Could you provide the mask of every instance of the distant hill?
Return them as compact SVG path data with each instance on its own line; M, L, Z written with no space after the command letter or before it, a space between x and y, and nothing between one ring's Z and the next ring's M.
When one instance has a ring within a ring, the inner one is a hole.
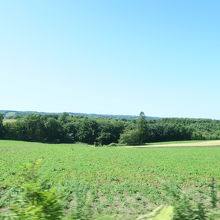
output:
M96 117L110 118L123 119L135 119L139 117L136 115L118 115L102 114L98 114L90 113L92 114L86 113L79 113L67 112L71 115L79 116ZM6 110L0 110L0 114L1 112L5 117L6 118L12 118L21 115L39 114L43 115L46 114L63 114L61 113L56 113L46 112L28 111L24 111ZM147 119L158 119L159 117L146 116Z

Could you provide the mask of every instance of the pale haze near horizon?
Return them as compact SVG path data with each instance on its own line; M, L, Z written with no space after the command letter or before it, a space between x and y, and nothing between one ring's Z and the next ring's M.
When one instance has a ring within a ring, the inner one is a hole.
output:
M0 96L0 109L41 111L50 112L81 112L85 113L137 115L140 111L144 111L146 115L164 117L180 117L213 118L220 119L220 103L218 99L220 95L219 85L220 77L220 24L220 1L173 1L156 1L127 1L123 0L101 1L78 1L66 0L62 1L42 0L37 1L29 0L14 1L0 1L0 75L1 79Z

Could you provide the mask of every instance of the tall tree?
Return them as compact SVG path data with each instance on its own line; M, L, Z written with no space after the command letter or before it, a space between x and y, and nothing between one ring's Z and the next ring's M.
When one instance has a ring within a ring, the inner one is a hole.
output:
M0 116L0 138L2 138L4 133L3 120L4 117L1 113Z
M139 139L139 144L142 144L146 141L148 132L148 128L147 123L144 112L141 112L138 119L137 124L137 132Z

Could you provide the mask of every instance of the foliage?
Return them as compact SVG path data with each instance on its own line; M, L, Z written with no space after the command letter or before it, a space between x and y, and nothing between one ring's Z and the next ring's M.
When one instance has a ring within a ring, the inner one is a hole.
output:
M2 116L0 116L0 138L16 140L56 143L68 143L81 142L91 144L96 144L97 146L106 145L119 142L130 145L136 145L148 142L174 141L183 140L211 140L220 139L220 120L174 118L154 119L147 119L142 111L138 119L125 119L103 118L92 118L81 116L74 116L64 113L59 115L53 114L42 115L38 114L24 115L25 116L20 115L15 121L6 122L2 125Z
M201 220L207 220L208 216L208 211L206 208L205 204L203 203L202 202L190 201L190 199L186 197L180 197L180 199L174 202L174 215L173 220L192 220L196 219ZM193 204L193 202L197 203L195 204Z
M17 193L14 197L14 201L12 203L10 207L11 214L11 218L21 220L33 220L38 219L51 220L62 219L63 213L62 206L59 204L58 199L54 192L46 188L45 184L39 181L39 177L37 172L40 164L40 160L37 160L32 163L28 164L23 167L21 175L21 184L16 188Z
M139 140L137 144L142 144L146 142L147 140L149 130L148 132L148 130L147 119L146 121L144 112L141 112L137 121L137 131L139 139Z
M127 130L123 133L122 133L120 137L120 141L118 142L128 145L139 145L143 144L147 141L148 133L148 129L147 122L145 118L145 116L143 112L141 112L139 117L137 121L137 126L132 130Z
M136 145L140 144L140 138L138 130L126 130L125 132L121 134L120 139L120 143L127 145L133 146L131 145Z
M16 122L5 123L4 128L6 132L4 136L5 139L46 142L57 143L65 143L82 142L90 144L97 142L101 145L109 144L118 141L120 134L123 130L125 125L119 120L104 119L98 118L99 119L94 119L78 116L71 116L66 113L59 115L39 115L35 114L24 116L15 121ZM1 133L1 126L0 131Z
M45 135L46 141L51 142L60 142L62 139L64 135L64 129L60 122L54 118L50 117L52 118L47 118L46 122L44 122L45 131Z
M211 206L212 208L216 208L217 207L218 199L216 185L215 180L213 177L212 180L210 184L209 183L210 190L211 188L210 193L210 200Z
M184 192L179 186L175 185L167 186L165 187L168 194L169 195L167 199L168 201L172 201L172 206L174 207L173 220L216 220L220 217L218 193L219 193L217 189L218 188L215 182L214 178L212 178L210 183L204 183L199 185L201 186L197 186L197 190L189 193ZM204 191L204 185L208 185L207 186ZM169 196L171 196L171 199L169 199Z
M2 114L0 112L0 138L3 138L4 132L3 122L3 118L4 118Z

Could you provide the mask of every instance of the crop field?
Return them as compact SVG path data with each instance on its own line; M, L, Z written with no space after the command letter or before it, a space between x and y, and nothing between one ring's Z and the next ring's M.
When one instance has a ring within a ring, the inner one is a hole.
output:
M71 216L77 209L94 219L134 219L138 216L146 213L159 205L166 203L166 195L165 186L173 183L178 184L186 191L195 190L197 186L201 186L210 181L213 176L218 183L220 180L220 148L212 146L210 147L174 147L152 148L96 147L83 144L51 144L35 143L16 141L0 141L0 211L4 211L8 205L11 199L10 195L13 188L18 182L19 166L30 161L41 158L42 162L39 172L42 179L47 179L60 195L66 211L66 216Z

